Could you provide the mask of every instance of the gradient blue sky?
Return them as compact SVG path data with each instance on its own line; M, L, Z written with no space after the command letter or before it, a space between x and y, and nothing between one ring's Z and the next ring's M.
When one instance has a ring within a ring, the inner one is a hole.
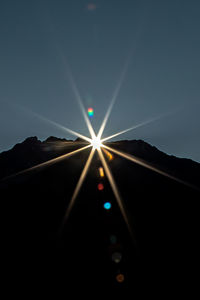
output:
M70 68L86 108L91 105L95 113L92 123L97 132L126 63L128 68L105 131L106 136L152 118L163 116L158 120L115 139L142 139L169 154L193 159L200 162L200 83L200 1L170 0L98 0L94 1L76 0L0 0L0 151L6 150L30 136L38 136L42 141L51 135L72 139L75 138L35 116L31 111L86 135L88 132L69 80L66 61ZM96 4L96 9L88 10L89 3Z

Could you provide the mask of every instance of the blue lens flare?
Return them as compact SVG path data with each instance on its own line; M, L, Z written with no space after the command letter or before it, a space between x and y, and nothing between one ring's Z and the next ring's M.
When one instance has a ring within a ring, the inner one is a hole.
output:
M108 210L111 209L111 203L110 202L106 202L105 204L104 202L104 209Z

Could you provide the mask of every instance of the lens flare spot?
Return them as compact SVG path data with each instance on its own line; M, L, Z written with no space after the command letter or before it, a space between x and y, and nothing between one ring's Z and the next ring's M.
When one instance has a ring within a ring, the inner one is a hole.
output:
M107 157L109 161L111 161L115 158L114 157L108 150L104 149L103 150Z
M116 278L117 282L119 283L123 283L125 279L125 276L121 273L117 275Z
M110 202L106 202L105 204L104 202L104 209L109 210L111 209L111 203Z
M115 235L111 235L110 238L111 245L112 244L116 244L117 242L117 237Z
M87 6L87 10L90 11L95 11L96 9L96 5L93 3L89 3Z
M104 185L101 183L99 183L98 186L98 190L101 191L104 189Z
M89 108L88 108L87 112L88 110L88 115L89 117L93 117L94 113L93 107L92 109L91 107Z
M114 252L112 255L112 261L118 264L118 262L119 264L122 258L122 254L119 252Z
M102 167L99 167L99 173L100 177L104 178L102 177L106 176L104 175L104 171Z

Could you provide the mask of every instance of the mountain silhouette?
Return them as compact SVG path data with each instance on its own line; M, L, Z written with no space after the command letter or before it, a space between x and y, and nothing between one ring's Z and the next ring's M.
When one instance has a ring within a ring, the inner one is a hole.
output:
M150 296L169 295L178 295L197 290L198 278L195 271L199 265L199 228L200 164L189 159L183 159L168 155L141 140L111 142L106 145L136 157L151 166L156 168L179 180L174 180L114 154L111 161L105 156L114 177L126 210L128 221L132 231L131 236L107 178L100 178L98 168L102 166L97 154L94 157L87 175L69 217L63 227L63 220L75 188L90 151L88 149L49 165L43 163L85 146L85 142L80 139L74 141L52 137L42 142L36 137L31 137L9 150L0 154L0 179L2 234L2 270L5 283L24 293L39 292L51 295L55 292L58 298L58 293L80 292L84 295L91 295L95 298L101 292L109 291L116 295L123 295L125 300L130 295ZM103 204L109 201L112 205L111 210L105 210ZM102 183L104 187L103 191L98 190L98 183Z

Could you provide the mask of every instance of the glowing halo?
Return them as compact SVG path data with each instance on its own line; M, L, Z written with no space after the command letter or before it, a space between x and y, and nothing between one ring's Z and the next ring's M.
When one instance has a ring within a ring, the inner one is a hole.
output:
M103 144L103 142L121 134L152 122L153 121L157 120L157 118L144 122L109 136L102 139L101 138L108 118L104 119L100 129L99 133L96 135L87 115L85 111L81 100L79 96L79 103L81 107L83 114L85 120L89 130L91 136L90 138L83 135L66 127L48 119L38 114L31 112L36 116L46 122L47 122L64 131L74 135L84 140L90 144L86 146L56 158L20 172L16 174L9 176L10 178L24 173L30 171L38 169L49 166L62 160L63 159L71 156L92 146L92 150L86 162L78 182L76 186L64 218L63 227L73 207L82 185L84 181L88 171L93 158L95 152L97 151L98 153L106 174L123 217L133 240L135 242L134 235L127 216L123 202L112 174L110 169L103 155L102 150L106 151L106 149L128 160L133 162L162 175L178 182L196 189L197 188L163 171L158 169L139 159L129 154L114 149ZM111 110L110 108L109 112L110 114Z
M108 120L121 88L123 82L127 72L128 67L130 63L130 57L125 65L107 111L100 127L97 136L88 117L93 116L93 109L90 107L87 114L78 89L68 64L66 60L65 63L67 75L76 99L80 107L84 119L91 137L87 137L62 125L48 119L38 114L31 112L34 115L46 122L62 130L78 137L90 144L86 146L56 158L15 174L10 176L16 176L28 171L34 170L49 166L63 159L71 156L92 146L92 148L73 193L67 210L64 217L63 224L64 225L69 216L87 174L95 152L97 151L104 170L114 194L116 200L133 240L135 240L132 229L130 225L124 205L110 168L107 163L102 152L103 149L106 153L106 149L126 159L142 166L170 179L191 187L197 189L197 188L153 166L148 163L129 154L114 149L104 145L103 142L122 134L155 121L161 118L161 116L157 118L151 119L116 133L110 136L101 139ZM124 276L122 273L117 276L117 282L124 282ZM109 160L113 159L112 153Z
M92 138L90 144L91 142L91 146L92 145L94 150L100 150L101 146L102 148L103 146L101 139L97 136L96 136Z

